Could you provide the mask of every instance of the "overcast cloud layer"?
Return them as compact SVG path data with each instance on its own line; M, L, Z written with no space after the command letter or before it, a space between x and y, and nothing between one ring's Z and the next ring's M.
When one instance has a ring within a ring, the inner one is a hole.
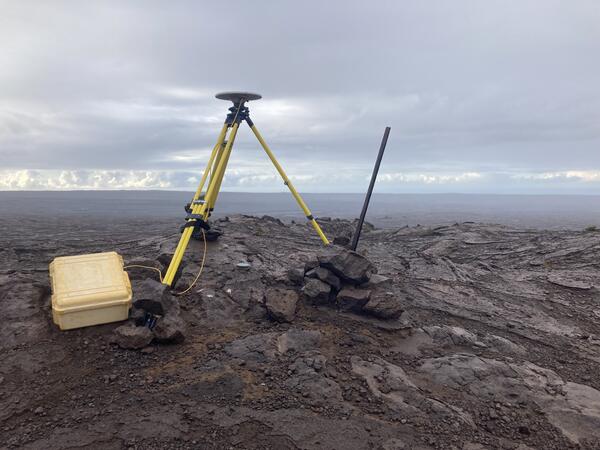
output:
M453 192L600 193L600 1L342 1L112 2L0 1L0 189L194 189L229 105L213 98L216 92L235 89L260 92L265 99L250 104L252 118L300 190L316 192L359 192L365 189L384 126L393 127L377 188L381 192ZM241 129L223 187L228 190L269 191L286 189L248 129Z

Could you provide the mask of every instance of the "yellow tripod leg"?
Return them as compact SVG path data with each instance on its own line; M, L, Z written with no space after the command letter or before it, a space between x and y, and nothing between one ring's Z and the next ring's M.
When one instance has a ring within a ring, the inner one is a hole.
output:
M210 213L213 208L214 208L216 204L217 198L220 192L221 186L229 159L231 152L229 152L222 157L226 158L224 163L223 168L220 172L214 172L217 177L216 183L216 187L213 192L210 198L207 198L208 208L207 212ZM231 146L234 146L235 136L233 136Z
M213 184L213 183L218 181L219 175L217 170L223 157L225 149L225 144L221 144L221 148L218 152L212 168L209 184ZM207 195L205 195L204 200L208 205L207 214L205 218L206 219L210 213L210 209L213 207L211 202Z
M201 194L204 184L212 170L213 162L218 155L220 151L229 126L225 123L223 126L218 138L217 142L213 149L211 156L204 172L200 183L194 195L193 200L198 200ZM175 273L171 273L174 266L173 266L172 262L178 258L179 253L184 252L187 244L182 247L181 237L179 242L163 280L163 283L167 284L164 280L168 277L172 279ZM191 207L192 214L200 205L194 205L192 200ZM178 264L174 271L177 272Z
M215 159L220 152L228 127L228 125L224 124L218 138L217 143L214 147L201 180L193 198L193 200L198 200L201 196L204 185L207 179L209 174L212 170L212 166Z
M311 212L289 179L281 166L253 123L250 123L250 127L256 137L267 154L282 178L300 207L325 245L330 243L319 225L313 217Z
M173 282L176 273L182 260L193 231L193 227L186 227L183 232L174 255L171 261L168 269L163 280L164 284L171 286ZM224 171L226 162L229 156L235 136L240 125L236 123L232 127L227 144L224 149L217 168L211 179L206 192L205 199L211 199L216 188L218 178L214 175ZM208 215L208 200L201 204L193 205L192 214L202 215L205 219Z

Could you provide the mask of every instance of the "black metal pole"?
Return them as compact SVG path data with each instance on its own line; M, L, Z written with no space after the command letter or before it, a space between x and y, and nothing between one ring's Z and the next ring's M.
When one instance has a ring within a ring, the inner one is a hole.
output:
M372 193L386 145L391 128L388 125L385 130L381 143L378 155L375 164L368 189L358 223L352 240L351 247L352 251L356 251L358 243L367 211Z

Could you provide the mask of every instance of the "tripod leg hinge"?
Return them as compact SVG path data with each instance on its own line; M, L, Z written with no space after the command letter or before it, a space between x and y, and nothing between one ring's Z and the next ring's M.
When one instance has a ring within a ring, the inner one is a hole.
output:
M307 215L309 216L306 216L309 221L311 221L315 218L311 215Z

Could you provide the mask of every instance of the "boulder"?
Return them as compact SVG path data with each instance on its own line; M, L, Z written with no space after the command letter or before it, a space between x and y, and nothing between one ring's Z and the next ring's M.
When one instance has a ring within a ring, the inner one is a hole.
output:
M114 330L113 342L114 342L120 347L124 349L140 349L145 347L150 344L153 338L152 332L147 328L142 326L138 327L131 324L127 324L119 327Z
M315 268L319 266L319 262L318 259L314 258L305 262L304 269L304 273L306 273Z
M306 277L311 278L315 278L320 280L330 285L337 291L341 289L341 283L340 279L329 270L323 267L316 267L306 273Z
M265 297L265 305L270 317L279 322L292 322L294 318L298 299L298 295L295 291L287 289L272 288L267 290Z
M360 284L369 281L371 274L376 272L374 265L368 259L354 251L349 250L345 250L340 252L321 255L318 258L320 266L331 270L336 275L342 279L353 284Z
M185 325L182 319L176 315L169 315L159 318L152 332L157 342L162 343L182 343L185 339Z
M304 271L305 270L301 269L292 268L287 271L287 276L290 281L294 284L299 285L301 285L304 279Z
M331 286L324 282L318 279L312 278L306 278L305 284L302 290L304 296L316 303L328 303L331 291Z
M168 286L153 279L147 278L141 283L134 285L132 302L135 308L140 309L153 314L162 316L168 313L179 314L179 303L171 294Z
M368 302L364 305L363 310L370 314L383 319L394 319L399 317L403 313L403 308L399 298L390 292L381 292L373 295Z
M339 292L336 298L339 307L343 310L360 311L369 300L371 293L371 291L350 286L346 286Z

